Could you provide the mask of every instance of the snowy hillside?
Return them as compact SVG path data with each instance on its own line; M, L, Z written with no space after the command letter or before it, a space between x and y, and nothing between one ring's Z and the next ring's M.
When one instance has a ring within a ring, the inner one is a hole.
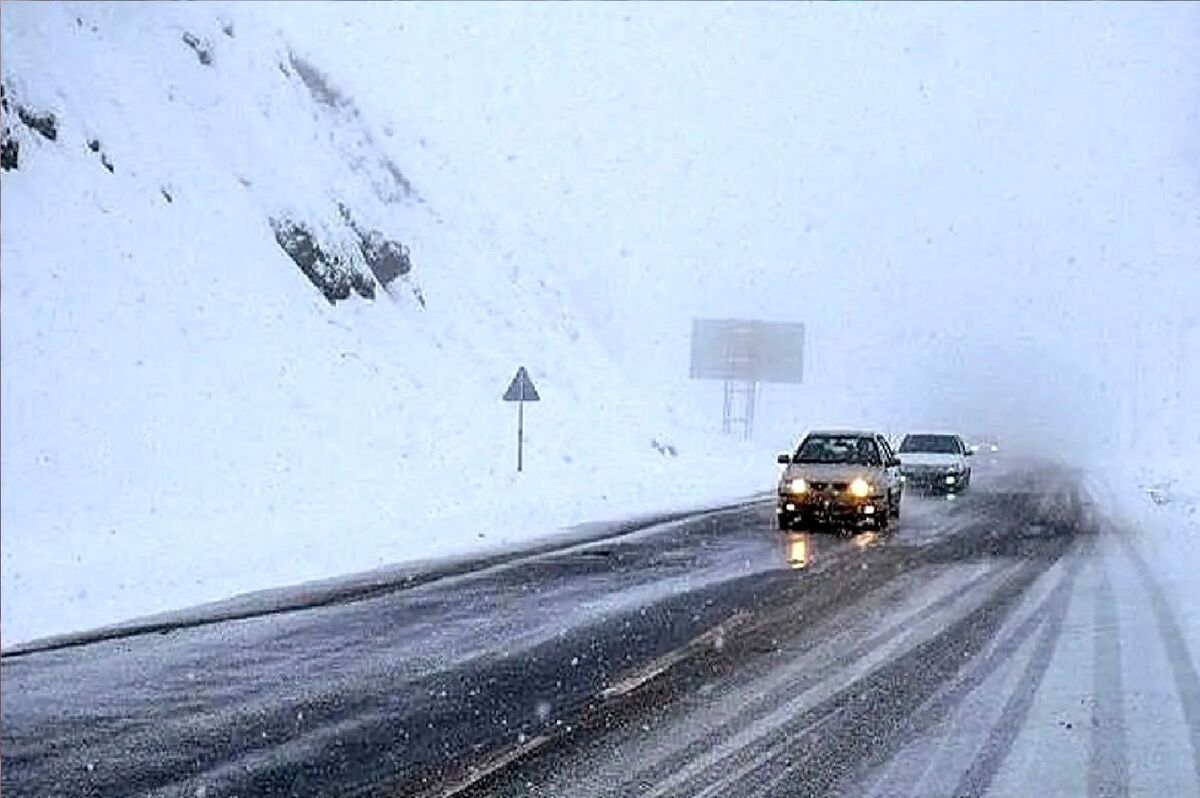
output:
M770 459L700 431L708 425L655 399L656 362L636 368L614 361L599 331L578 319L541 241L533 234L498 229L465 198L489 188L455 172L432 140L413 149L421 108L395 108L394 118L368 117L329 69L236 5L10 4L3 9L4 144L2 257L3 379L3 633L6 644L246 591L541 534L574 521L761 488L771 480ZM527 365L544 401L527 410L527 474L514 475L515 412L498 399L519 364Z

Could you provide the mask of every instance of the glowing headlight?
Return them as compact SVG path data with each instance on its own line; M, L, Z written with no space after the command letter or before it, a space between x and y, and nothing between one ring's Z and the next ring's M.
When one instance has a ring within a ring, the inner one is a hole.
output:
M854 496L860 498L867 497L871 491L871 484L864 479L860 478L856 478L849 486L850 493Z
M801 478L796 478L789 481L787 485L788 491L793 494L804 494L809 490L807 482Z

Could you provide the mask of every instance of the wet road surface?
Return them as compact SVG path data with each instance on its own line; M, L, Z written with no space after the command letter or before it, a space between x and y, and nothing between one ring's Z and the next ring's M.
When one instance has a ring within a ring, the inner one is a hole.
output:
M1091 511L1071 474L1043 467L979 480L972 492L954 501L907 499L900 526L889 534L781 533L773 529L770 504L751 504L437 580L355 602L8 657L1 662L3 794L18 796L615 795L1026 795L1031 782L1045 795L1189 794L1197 788L1197 738L1186 733L1200 707L1194 662L1170 643L1170 616L1156 615L1152 586L1133 569L1106 566L1131 554ZM1160 753L1169 766L1147 777L1130 760L1145 732L1129 716L1153 711L1180 730ZM1125 582L1146 599L1146 645L1162 655L1135 662L1114 627L1132 623L1113 590ZM1127 681L1149 666L1160 689L1130 712ZM1060 749L1078 768L1051 765Z

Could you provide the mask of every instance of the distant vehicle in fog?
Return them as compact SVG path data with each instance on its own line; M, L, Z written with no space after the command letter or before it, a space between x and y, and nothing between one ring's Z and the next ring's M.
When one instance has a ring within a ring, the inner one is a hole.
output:
M946 433L917 433L904 436L899 448L900 470L906 486L916 489L934 492L958 493L968 489L973 475L967 458L974 454L959 435Z
M979 452L998 453L1000 449L998 441L995 437L989 436L982 436L972 440L968 448L973 452Z
M780 454L777 462L786 466L779 482L776 514L780 529L790 529L830 522L886 529L892 518L899 518L903 485L900 474L900 462L886 439L874 431L822 431L809 433L792 454Z

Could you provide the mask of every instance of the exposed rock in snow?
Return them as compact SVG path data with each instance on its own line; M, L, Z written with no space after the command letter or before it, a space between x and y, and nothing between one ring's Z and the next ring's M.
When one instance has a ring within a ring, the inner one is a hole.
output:
M375 299L375 282L338 255L323 249L306 226L287 219L271 219L276 241L331 304L349 297L352 290L365 299Z
M182 41L194 51L201 65L211 66L213 62L212 47L211 43L196 36L189 32L185 32L182 36Z

